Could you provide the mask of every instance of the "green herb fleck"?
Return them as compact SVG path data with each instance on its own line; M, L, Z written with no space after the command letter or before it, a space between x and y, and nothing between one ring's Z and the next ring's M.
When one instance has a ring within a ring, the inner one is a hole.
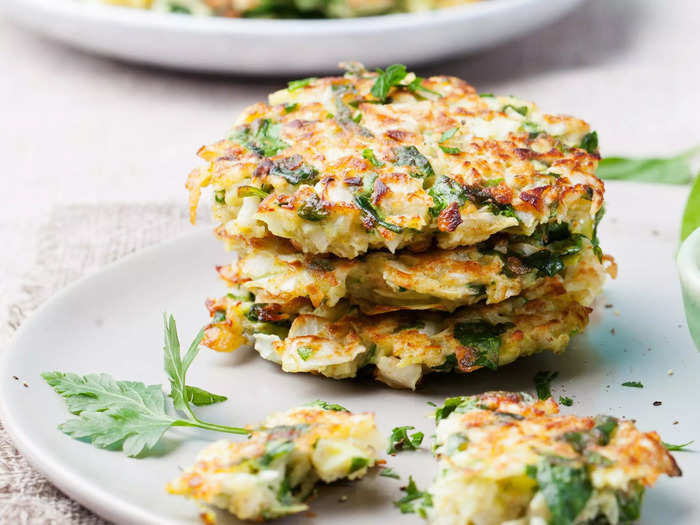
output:
M579 147L592 154L597 152L598 148L598 136L596 131L593 131L586 134L582 139L581 143Z
M372 149L368 148L365 148L362 152L362 156L372 164L372 166L376 167L380 167L384 166L384 163L379 161L376 157Z
M280 124L272 124L269 119L258 119L249 126L242 127L235 131L231 138L243 145L250 150L256 153L267 157L275 155L290 146L279 138Z
M268 196L268 193L260 188L253 186L245 185L238 187L237 191L237 195L239 198L250 197L257 197L263 199Z
M405 489L406 495L394 503L403 514L410 513L416 513L422 517L426 517L426 507L432 507L433 504L431 495L426 491L419 491L411 475L409 478L409 482Z
M394 427L391 433L389 446L386 453L394 454L402 450L417 450L422 442L424 437L423 432L415 432L409 436L408 430L414 429L416 427L410 426Z
M641 516L641 510L645 489L643 485L636 481L632 481L629 491L624 491L620 490L616 491L616 499L618 504L619 514L619 519L621 523L633 522L639 520Z
M535 385L538 399L543 400L548 399L551 395L550 383L558 376L558 372L542 371L538 371L533 378Z
M313 193L299 208L297 211L297 215L303 219L314 222L320 221L327 217L329 213L326 209L323 203L316 193Z
M412 146L402 146L394 149L397 157L396 164L400 166L411 166L416 168L421 175L428 176L434 176L434 171L428 159L423 155L419 151L415 146L411 145Z
M292 92L309 86L311 82L312 82L318 79L315 77L311 77L303 79L288 82L288 91Z
M325 410L345 412L349 412L349 410L342 406L338 404L333 403L329 403L321 400L316 400L313 402L308 404L308 406L317 406L322 408Z
M369 459L365 457L352 457L349 472L350 474L355 472L361 469L366 467L369 463Z
M386 70L378 69L376 71L378 75L370 91L373 96L381 102L385 102L392 87L397 86L401 83L408 73L405 66L400 64L394 64L386 68Z
M622 383L622 386L628 387L639 388L643 388L643 384L641 382L637 381L627 381Z
M378 210L375 209L367 195L363 194L359 194L354 197L356 205L364 212L368 215L378 224L386 229L396 233L402 233L403 229L401 226L385 221L383 217Z
M449 129L442 133L438 143L442 143L445 142L450 139L455 135L459 128L458 127L454 127Z
M449 154L458 154L462 153L462 149L455 147L449 147L441 145L439 145L440 148L444 153Z
M304 361L308 360L308 358L312 355L314 351L311 347L306 346L302 346L297 349L297 352L300 358Z
M559 398L559 402L563 405L569 407L573 405L573 401L570 397L564 396L560 396Z
M527 116L528 112L528 107L526 106L515 106L511 104L504 105L501 111L505 113L508 108L509 108L523 116Z
M528 474L532 475L534 470L534 476L550 511L550 517L547 525L570 525L584 508L593 491L593 489L585 468L572 466L565 463L559 463L553 458L543 460L535 469L528 469Z
M692 440L688 442L683 444L676 445L668 443L662 441L663 446L668 450L671 451L687 451L686 448L687 447L694 443L694 440Z
M467 201L467 195L464 189L460 183L453 179L443 175L439 175L435 182L428 192L433 201L433 205L430 209L431 215L438 216L442 210L446 208L454 202L460 207Z
M387 477L395 479L400 479L400 475L397 472L390 468L385 468L380 471L379 475L385 477Z
M483 321L478 321L474 322L462 322L454 324L453 335L463 347L472 348L476 351L476 356L473 362L470 366L483 366L495 370L498 368L499 356L499 352L501 344L501 334L507 330L508 325L504 324L493 325Z
M298 103L288 103L284 105L284 110L286 114L288 114L298 109L299 105Z
M225 190L216 190L214 193L215 202L219 204L225 204Z

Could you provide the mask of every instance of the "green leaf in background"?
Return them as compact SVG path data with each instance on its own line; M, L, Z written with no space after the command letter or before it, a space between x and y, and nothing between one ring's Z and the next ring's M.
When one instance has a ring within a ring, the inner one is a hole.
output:
M692 158L700 153L700 147L695 147L674 157L662 158L640 158L608 157L601 160L598 165L597 176L605 180L623 180L639 182L671 184L686 184L692 181L694 177L691 165Z
M700 177L697 177L691 189L685 208L681 224L681 242L687 238L690 234L698 228L700 228Z

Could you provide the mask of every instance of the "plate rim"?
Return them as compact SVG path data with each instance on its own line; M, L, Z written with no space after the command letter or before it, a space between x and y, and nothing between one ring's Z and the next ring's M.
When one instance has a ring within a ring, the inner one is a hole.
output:
M262 32L273 32L277 35L300 35L319 36L342 31L347 34L362 34L389 29L406 30L417 27L428 28L440 25L448 21L453 23L457 20L477 20L516 9L548 4L552 0L492 0L414 13L399 13L351 18L325 19L275 19L200 17L157 12L127 7L93 4L81 4L80 0L5 0L6 5L14 4L16 9L39 9L50 15L68 16L95 23L106 22L124 27L159 29L199 34L220 35L230 34L241 35L253 35ZM563 4L557 8L563 14L586 0L559 0Z

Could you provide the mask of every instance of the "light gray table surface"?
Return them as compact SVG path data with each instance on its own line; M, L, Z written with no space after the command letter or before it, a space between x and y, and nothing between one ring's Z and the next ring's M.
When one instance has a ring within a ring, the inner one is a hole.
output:
M86 222L99 207L134 205L186 206L184 177L197 162L194 154L200 145L220 138L241 109L284 85L287 79L220 77L150 69L88 55L31 34L3 19L0 9L0 158L4 158L0 181L0 352L7 345L15 324L7 312L27 287L26 279L39 262L38 233L59 209L82 204ZM566 112L586 119L599 133L602 155L668 155L700 143L700 3L690 0L591 0L561 21L534 34L477 55L418 69L420 75L443 73L461 76L482 91L517 95L534 101L549 112ZM2 474L9 469L0 459L0 507L8 489L3 489ZM71 517L56 515L54 523L68 522ZM662 209L654 213L681 213Z

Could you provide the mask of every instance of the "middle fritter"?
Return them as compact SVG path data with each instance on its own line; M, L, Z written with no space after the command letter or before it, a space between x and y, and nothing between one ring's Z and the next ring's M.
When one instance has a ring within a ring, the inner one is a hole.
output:
M354 66L345 76L298 81L245 111L229 137L199 151L209 165L192 172L187 184L194 214L202 187L213 186L216 235L238 254L233 263L216 269L234 292L207 304L214 321L206 331L205 344L219 351L232 350L249 340L263 357L280 364L286 372L314 372L333 378L354 377L360 368L374 366L376 378L392 386L413 388L426 372L472 371L482 367L494 368L540 350L563 351L572 335L586 327L591 303L603 285L605 269L595 230L603 211L603 183L595 177L598 138L581 119L544 114L533 104L515 98L478 95L472 87L456 77L417 78L399 65L375 74Z

